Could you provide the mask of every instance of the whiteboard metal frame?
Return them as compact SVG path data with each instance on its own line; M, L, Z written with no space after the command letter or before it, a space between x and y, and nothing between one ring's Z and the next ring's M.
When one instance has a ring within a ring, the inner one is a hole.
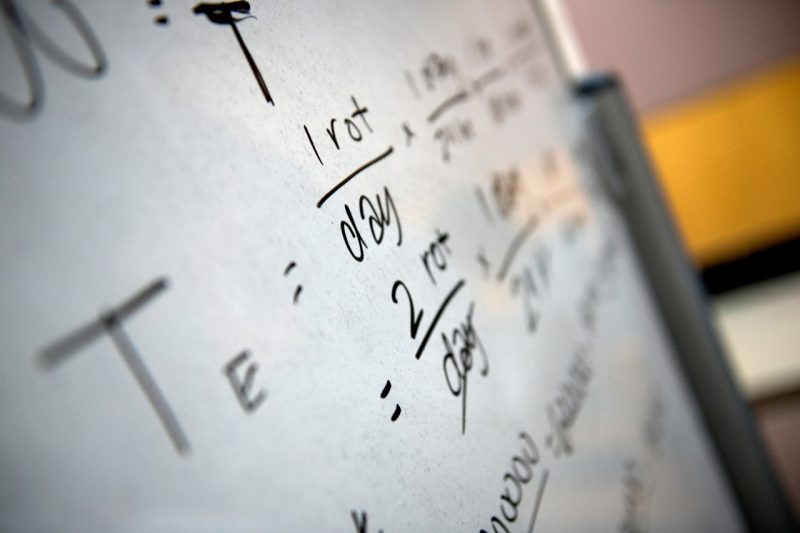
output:
M622 217L673 347L677 362L690 389L747 524L752 531L775 532L797 530L792 513L778 482L758 432L752 412L737 387L710 319L709 309L697 273L692 267L670 214L656 176L643 146L634 113L617 78L609 75L597 75L576 84L575 95L588 106L587 127L595 149L604 154L598 174L604 181L602 185Z

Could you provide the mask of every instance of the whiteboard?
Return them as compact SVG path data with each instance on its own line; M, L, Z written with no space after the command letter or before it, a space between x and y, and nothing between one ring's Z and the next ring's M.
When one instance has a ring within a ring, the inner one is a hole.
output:
M196 8L195 2L6 2L0 49L0 348L0 531L742 531L743 522L680 372L621 220L594 173L579 109L559 75L534 11L527 2L265 2Z

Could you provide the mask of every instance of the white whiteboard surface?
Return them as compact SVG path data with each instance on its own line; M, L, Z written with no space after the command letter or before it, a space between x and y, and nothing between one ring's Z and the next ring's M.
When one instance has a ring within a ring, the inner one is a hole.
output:
M40 78L41 104L35 115L15 119L6 100L0 124L0 531L505 531L742 531L739 514L672 356L623 228L591 174L578 113L556 72L530 5L523 2L252 2L252 16L234 24L269 90L270 105L230 26L191 12L194 3L167 0L155 7L143 2L75 2L108 59L99 76L79 76L44 54L30 21L71 57L91 66L94 58L62 7L18 1ZM8 99L25 103L29 88L14 44L14 24L7 24L0 41L0 90ZM134 361L129 340L174 418L171 437L126 362ZM69 354L53 344L88 323L91 333ZM241 399L233 388L255 362L251 383ZM155 287L143 304L120 305L146 287ZM466 338L468 378L459 380ZM375 162L334 191L334 187L369 161Z

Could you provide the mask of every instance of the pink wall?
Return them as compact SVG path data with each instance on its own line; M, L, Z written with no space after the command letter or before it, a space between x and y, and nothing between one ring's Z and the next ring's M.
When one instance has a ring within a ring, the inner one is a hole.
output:
M593 67L610 67L622 74L637 108L647 110L670 103L775 61L800 53L800 0L562 0L580 41L588 63Z

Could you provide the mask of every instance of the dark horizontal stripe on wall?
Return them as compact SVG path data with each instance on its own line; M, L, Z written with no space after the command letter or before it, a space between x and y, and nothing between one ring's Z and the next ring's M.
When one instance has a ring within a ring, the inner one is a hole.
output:
M800 271L800 236L753 252L745 256L723 263L705 268L701 272L701 276L706 289L709 294L716 295L792 273Z

